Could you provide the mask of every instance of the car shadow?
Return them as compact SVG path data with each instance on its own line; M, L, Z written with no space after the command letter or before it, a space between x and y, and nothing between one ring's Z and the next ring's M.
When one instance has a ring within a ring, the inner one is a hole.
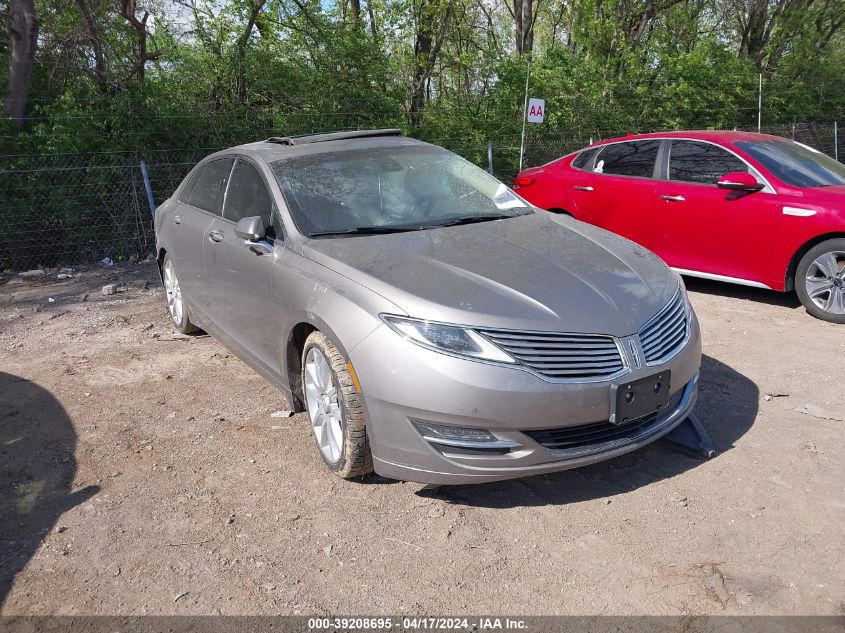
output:
M35 553L43 540L63 513L88 499L99 491L99 486L90 486L74 492L71 488L76 469L75 453L76 435L67 413L49 391L23 378L0 371L0 611L16 577Z
M658 441L643 448L611 460L576 469L519 479L482 484L420 489L417 495L437 499L452 504L491 508L503 508L567 504L615 496L675 476L700 465L702 461L673 449L663 442ZM712 439L716 450L715 459L732 448L737 439L747 432L756 418L759 401L759 390L755 383L729 366L711 357L703 356L698 396L695 412Z
M687 290L691 292L707 294L739 299L744 299L776 306L781 306L794 309L802 306L795 292L783 292L699 278L684 277L684 282Z

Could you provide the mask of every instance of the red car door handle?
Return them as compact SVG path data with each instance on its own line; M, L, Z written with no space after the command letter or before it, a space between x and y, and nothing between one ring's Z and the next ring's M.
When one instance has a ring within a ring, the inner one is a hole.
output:
M594 188L591 186L579 186L577 185L573 188L579 191L590 192L594 191Z
M660 195L660 198L667 201L674 202L681 202L685 201L685 200L684 196L678 195Z

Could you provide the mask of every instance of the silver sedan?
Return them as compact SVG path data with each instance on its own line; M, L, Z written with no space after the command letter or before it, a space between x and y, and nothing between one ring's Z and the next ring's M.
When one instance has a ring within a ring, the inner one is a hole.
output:
M484 482L567 469L618 456L657 439L679 425L695 404L701 356L699 326L680 278L651 252L625 239L567 217L538 212L505 185L449 151L384 130L270 139L210 155L194 168L156 214L157 251L171 319L180 332L204 328L279 389L298 411L307 411L320 456L330 470L347 479L374 471L386 477L436 484Z

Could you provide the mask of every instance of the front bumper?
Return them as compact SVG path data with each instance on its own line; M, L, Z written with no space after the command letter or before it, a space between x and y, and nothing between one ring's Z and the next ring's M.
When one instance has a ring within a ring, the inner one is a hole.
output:
M701 356L700 330L697 320L693 315L688 343L677 355L662 365L636 368L633 362L629 373L610 381L583 383L552 383L523 370L455 358L419 347L382 325L351 351L350 356L360 382L369 421L368 432L376 473L389 478L433 484L479 483L552 472L591 464L627 453L658 439L683 421L695 405ZM610 419L613 395L617 386L666 370L671 371L670 406L664 413L621 438L565 450L549 449L523 432L587 425ZM452 451L424 439L411 420L487 430L513 447L502 453Z

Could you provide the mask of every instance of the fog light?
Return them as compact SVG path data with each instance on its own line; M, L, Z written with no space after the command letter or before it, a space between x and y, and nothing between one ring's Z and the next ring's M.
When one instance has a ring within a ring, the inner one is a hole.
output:
M430 442L449 446L489 448L508 448L521 446L517 442L499 439L488 430L446 425L417 420L410 420L424 439Z

